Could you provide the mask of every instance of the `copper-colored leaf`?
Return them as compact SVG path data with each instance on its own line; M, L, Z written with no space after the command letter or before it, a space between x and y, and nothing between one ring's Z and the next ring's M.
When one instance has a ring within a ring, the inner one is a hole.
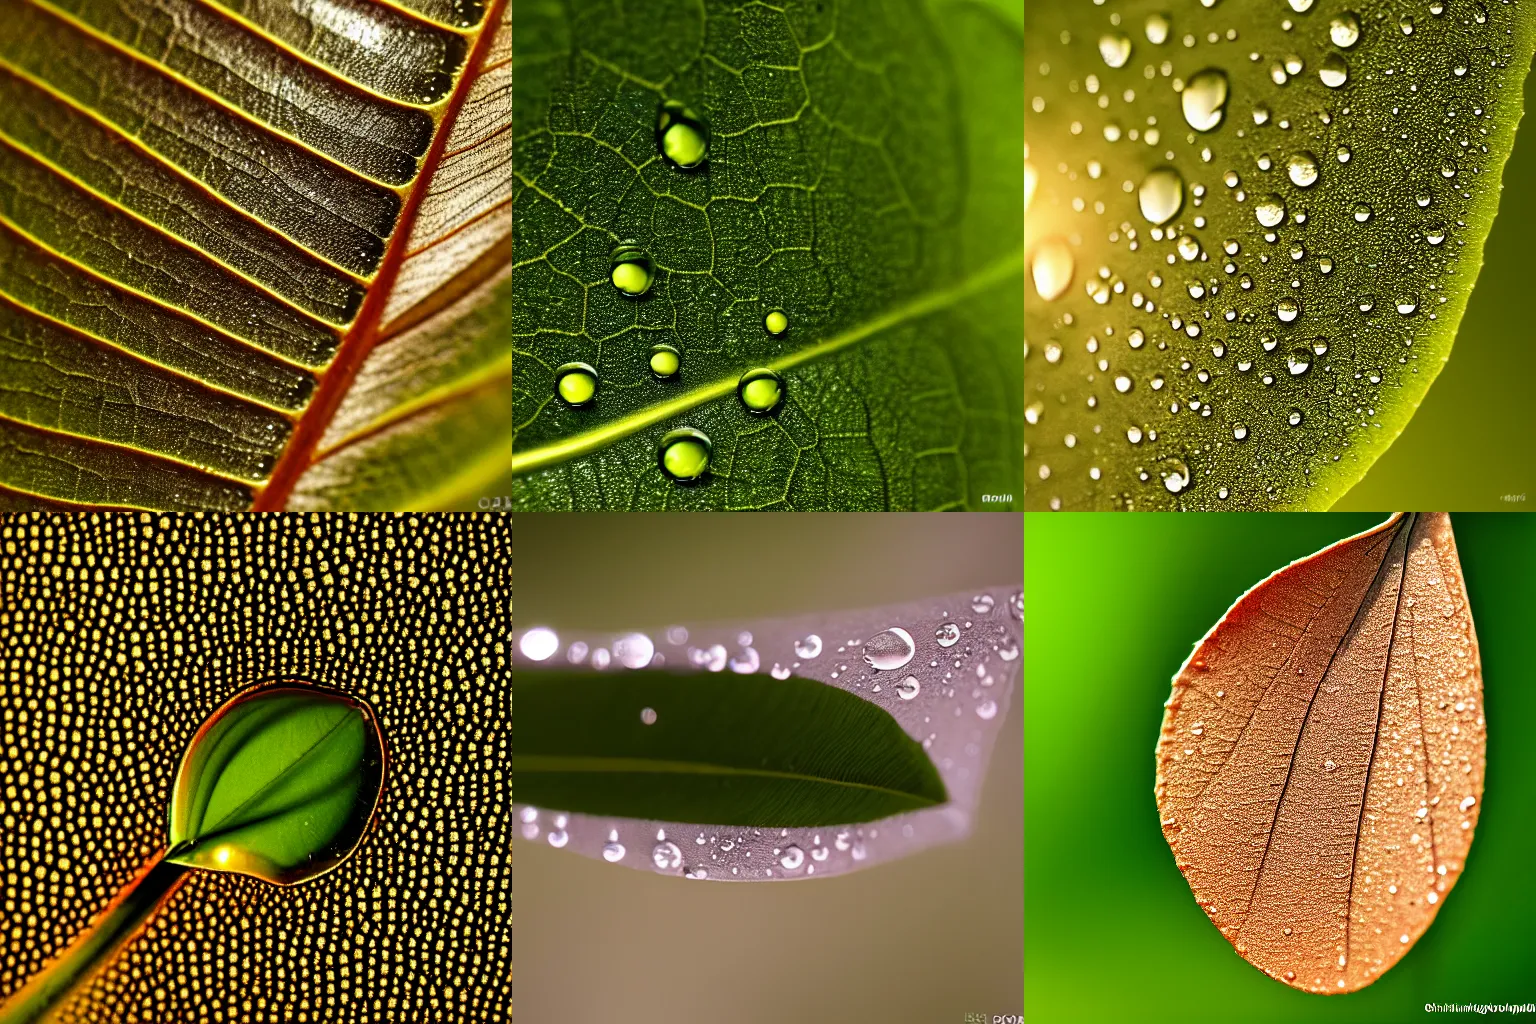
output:
M1201 907L1242 956L1271 977L1309 992L1342 994L1368 985L1394 964L1426 930L1464 865L1481 800L1486 736L1478 648L1449 519L1445 513L1405 514L1280 570L1242 596L1197 646L1174 680L1158 746L1157 798L1164 834Z

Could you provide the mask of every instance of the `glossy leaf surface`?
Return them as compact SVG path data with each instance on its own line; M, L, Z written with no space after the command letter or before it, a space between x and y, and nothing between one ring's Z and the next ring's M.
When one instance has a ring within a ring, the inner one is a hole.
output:
M278 885L311 879L350 855L360 840L377 803L383 774L382 742L372 712L355 700L310 687L283 686L242 694L214 716L194 738L183 760L172 801L168 860L190 866L248 874Z
M559 633L545 626L529 626L514 636L519 735L514 756L519 836L613 863L692 878L737 881L823 877L889 861L968 834L993 742L1007 714L1020 657L1021 592L1015 586L884 608L620 634Z
M8 506L174 509L401 508L450 504L484 486L496 451L505 472L507 419L487 414L484 392L509 381L506 293L492 285L510 251L508 156L510 17L506 4L426 2L414 13L380 1L294 6L257 0L0 0L6 31L0 39L0 489ZM386 488L369 460L402 464ZM437 449L436 471L425 471L417 447Z
M1029 22L1027 79L1026 366L1027 507L1082 509L1327 509L1402 431L1446 359L1478 272L1522 106L1522 85L1536 42L1536 19L1516 3L1448 2L1409 8L1380 2L1205 3L1117 0L1105 5L1038 4Z
M514 501L524 509L980 509L983 494L1020 494L1020 249L1019 26L996 9L966 0L794 3L784 7L667 0L636 11L597 0L520 11L515 126ZM707 157L686 171L661 155L657 127L670 103L694 114L707 137ZM708 472L686 484L675 483L657 465L662 438L683 427L703 432L713 445ZM737 395L738 381L755 368L781 374L784 400L769 415L755 415ZM575 407L556 398L556 372L577 361L597 371L596 397ZM611 277L619 251L636 251L653 264L649 288L635 295L621 292ZM658 378L647 363L655 344L681 353L680 370ZM766 325L775 310L788 321L777 333Z
M1157 798L1165 836L1200 905L1238 952L1269 976L1305 991L1329 994L1358 990L1392 967L1424 932L1465 865L1482 795L1486 735L1478 648L1448 515L1406 514L1282 569L1244 595L1202 640L1175 679L1158 746Z

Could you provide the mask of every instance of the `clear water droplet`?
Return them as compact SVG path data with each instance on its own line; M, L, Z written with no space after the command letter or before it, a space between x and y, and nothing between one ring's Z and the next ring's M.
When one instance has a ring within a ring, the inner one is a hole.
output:
M1293 407L1289 410L1287 417L1288 424L1292 426L1299 426L1304 420L1304 415L1301 409Z
M682 854L680 848L674 843L670 841L664 841L657 844L652 850L652 860L656 868L660 870L674 870L681 866L682 860Z
M1036 291L1042 300L1051 301L1057 298L1067 290L1073 277L1075 262L1071 248L1065 240L1054 237L1043 240L1036 248L1031 260L1031 277Z
M657 130L657 140L660 151L669 164L678 169L689 170L696 168L706 160L708 145L708 129L686 107L675 101L668 101L662 105L658 115Z
M1347 63L1342 55L1335 53L1329 53L1324 58L1319 69L1319 76L1324 85L1333 88L1339 88L1347 82L1349 71Z
M915 698L920 692L920 681L914 676L909 675L899 682L895 688L900 699L909 701Z
M898 627L891 627L871 637L865 642L862 656L865 663L879 671L895 670L905 666L914 657L915 647L913 639L905 629Z
M737 394L743 405L753 415L766 415L773 412L782 402L785 390L784 380L776 371L766 368L755 368L743 373L737 384Z
M1354 12L1346 11L1332 19L1330 23L1330 39L1335 45L1345 49L1351 48L1358 42L1360 33L1360 24L1357 16Z
M1287 358L1287 368L1292 376L1299 376L1306 373L1310 369L1312 361L1312 354L1310 350L1305 348L1297 348L1291 352Z
M658 451L658 463L664 475L677 482L688 483L698 481L707 473L712 452L712 445L707 435L695 428L683 427L669 432L662 438Z
M1143 216L1150 224L1161 225L1173 219L1182 207L1184 199L1184 180L1177 170L1166 165L1152 169L1143 180L1138 190L1139 207Z
M1196 131L1205 132L1212 131L1220 125L1229 93L1229 83L1226 73L1216 68L1208 68L1197 72L1186 83L1181 95L1182 110L1186 123Z
M579 362L569 362L558 367L555 373L555 391L560 400L572 408L584 408L594 401L598 385L598 378L595 369L587 363Z
M1194 261L1201 255L1201 249L1199 243L1192 235L1182 234L1176 239L1176 248L1180 256L1186 261Z
M792 672L789 667L776 662L770 670L770 675L775 679L782 680L788 678Z
M534 661L541 662L548 659L559 649L560 643L558 636L554 631L546 627L535 627L528 630L522 637L519 643L519 648L524 656Z
M940 647L947 648L953 646L960 638L961 634L958 626L952 622L941 625L934 634Z
M1145 20L1145 34L1148 41L1156 45L1161 45L1167 40L1171 27L1170 17L1165 13L1155 12L1147 16Z
M644 252L632 243L624 243L615 248L612 254L611 281L623 296L634 298L640 297L648 292L654 281L654 265Z
M680 370L681 360L681 353L672 346L664 344L657 344L651 347L648 363L650 371L658 379L666 380L675 377Z
M995 717L998 711L998 706L996 702L992 700L987 700L978 705L975 710L976 715L984 720L990 720Z
M1184 462L1177 460L1167 460L1158 470L1165 488L1169 493L1176 494L1180 493L1188 487L1191 478L1189 468Z
M804 864L805 855L802 849L795 845L789 845L782 850L778 859L781 867L787 870L796 870Z
M1300 316L1301 308L1299 302L1290 298L1279 300L1276 309L1276 315L1279 320L1286 323L1294 322Z
M654 654L654 644L647 634L637 632L623 635L616 639L612 646L612 655L621 665L633 669L643 668L649 665Z
M747 646L740 653L731 657L728 664L732 672L739 674L748 674L756 672L760 666L760 656L754 648Z
M1132 47L1129 36L1118 33L1107 33L1100 37L1098 44L1100 54L1106 65L1112 68L1120 68L1124 66L1130 57Z
M801 640L795 643L794 648L796 655L803 659L814 659L821 653L823 646L821 638L815 634L810 634Z
M1355 220L1360 223L1364 223L1370 220L1373 214L1373 211L1370 205L1362 202L1355 205L1353 209L1352 214Z
M971 604L974 612L979 615L987 614L991 612L995 604L994 598L989 594L981 594L973 597Z
M1233 436L1235 440L1245 440L1248 436L1249 432L1247 427L1242 424L1235 424L1233 428Z
M655 724L658 718L657 713L653 708L645 707L640 711L640 718L643 724L648 725Z
M1278 195L1272 194L1259 198L1255 206L1255 217L1262 226L1269 228L1277 227L1285 220L1286 208L1283 198Z
M787 316L783 311L775 309L767 313L764 320L764 326L768 333L774 336L780 336L786 332L789 324Z
M1287 174L1292 183L1298 187L1305 188L1311 187L1318 180L1319 170L1317 160L1311 152L1305 151L1300 151L1291 155L1287 161Z
M1398 296L1395 304L1398 313L1405 316L1410 315L1417 311L1418 307L1418 299L1416 295L1412 293L1406 293Z

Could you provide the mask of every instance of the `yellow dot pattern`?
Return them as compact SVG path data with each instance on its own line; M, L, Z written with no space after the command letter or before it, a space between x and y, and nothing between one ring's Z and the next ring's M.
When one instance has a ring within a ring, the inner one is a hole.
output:
M275 678L305 678L364 698L376 710L388 752L380 811L353 858L312 882L281 888L239 876L197 872L58 1018L66 1024L237 1022L501 1022L511 1018L510 685L511 519L504 516L206 516L0 515L0 1000L20 987L78 934L165 843L172 781L187 743L209 714L244 686Z

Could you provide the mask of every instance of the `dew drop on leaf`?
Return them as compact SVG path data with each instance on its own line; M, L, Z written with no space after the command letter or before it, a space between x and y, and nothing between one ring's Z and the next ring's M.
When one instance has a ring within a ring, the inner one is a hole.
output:
M738 381L737 394L745 408L751 413L758 415L765 415L774 411L782 401L784 393L784 380L776 371L765 368L757 368L745 372Z
M1349 73L1348 65L1343 56L1336 53L1330 53L1324 57L1319 70L1319 76L1323 84L1331 88L1339 88L1347 82Z
M905 666L914 657L915 647L913 639L908 631L900 627L891 627L871 637L865 642L862 656L865 663L877 670L894 670Z
M1229 92L1229 82L1226 73L1216 68L1207 68L1194 74L1186 84L1181 96L1182 109L1186 123L1196 131L1209 132L1217 128L1223 119L1225 106Z
M813 659L819 656L823 648L822 640L819 635L813 633L808 635L794 644L795 655L803 659Z
M670 164L679 169L690 170L703 163L707 154L708 133L703 123L693 116L691 112L680 103L669 101L663 105L658 115L657 130L658 145L662 154Z
M1283 198L1278 195L1270 194L1259 199L1254 208L1256 218L1261 225L1272 228L1278 226L1285 220L1286 212L1286 206Z
M1131 41L1128 35L1116 33L1109 33L1101 36L1098 44L1100 54L1106 65L1112 68L1120 68L1124 66L1130 57L1131 49Z
M1357 15L1353 12L1347 11L1331 19L1330 25L1330 39L1335 45L1345 49L1351 48L1358 42L1360 33L1360 25Z
M1318 181L1319 171L1317 160L1311 152L1301 151L1291 155L1287 161L1287 174L1292 183L1298 187L1309 188Z
M782 310L772 310L765 317L764 326L770 335L779 336L785 333L788 327L788 317Z
M712 450L710 439L701 431L690 427L682 427L669 432L662 438L658 453L658 463L663 473L672 480L685 483L699 480L708 471Z
M653 375L659 379L670 379L676 376L680 369L681 361L681 355L677 349L669 345L663 344L656 344L650 350L648 365Z
M1145 177L1138 190L1138 197L1141 213L1150 224L1161 225L1173 219L1183 207L1185 184L1182 177L1176 169L1165 165L1153 169Z
M654 280L654 265L642 250L630 243L617 246L612 255L611 281L623 296L637 298L648 292Z
M1144 28L1147 40L1156 45L1160 45L1166 42L1171 28L1171 22L1168 14L1161 12L1155 12L1146 16Z
M595 369L588 364L580 362L571 362L560 366L556 371L556 394L567 405L573 408L582 408L591 404L594 399L597 388L597 377Z
M1054 300L1066 291L1071 282L1074 270L1074 259L1070 248L1065 240L1058 238L1048 238L1038 245L1031 261L1031 277L1037 294L1045 301Z

